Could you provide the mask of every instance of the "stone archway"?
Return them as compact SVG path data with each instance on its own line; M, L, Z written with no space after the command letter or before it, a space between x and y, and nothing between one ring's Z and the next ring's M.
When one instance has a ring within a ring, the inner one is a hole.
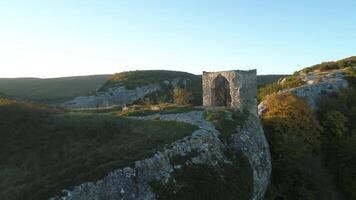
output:
M223 76L219 74L213 81L212 86L212 102L213 106L223 106L230 107L231 105L231 98L230 85L228 80Z
M203 106L207 107L222 106L233 108L233 109L242 111L247 110L252 113L257 113L256 106L257 108L257 79L256 70L243 71L241 70L230 70L232 71L209 72L204 71L202 76L203 88Z

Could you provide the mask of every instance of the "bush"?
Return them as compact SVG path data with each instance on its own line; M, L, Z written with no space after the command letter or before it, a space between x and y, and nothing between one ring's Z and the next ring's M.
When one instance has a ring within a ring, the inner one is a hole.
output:
M191 105L193 102L194 96L193 98L193 93L189 90L181 88L175 88L174 91L174 103L178 105Z
M267 101L269 109L263 116L263 124L269 142L272 159L273 172L272 177L272 182L266 199L315 199L317 190L310 175L307 163L305 161L309 156L318 152L320 143L319 141L321 128L311 109L306 101L290 94L272 94Z
M318 103L319 110L318 115L324 128L322 134L322 151L325 164L335 177L336 183L349 199L356 199L356 182L354 181L356 178L356 133L356 88L349 88L331 96L320 99Z
M276 93L279 91L288 89L301 86L305 84L305 83L300 77L298 74L299 73L297 73L293 75L285 78L282 80L278 81L278 82L267 85L266 86L259 89L259 96L258 94L259 101L261 101L265 99L265 97L271 94Z
M171 175L167 183L162 183L158 181L151 182L151 186L158 200L182 200L180 199L189 200L212 200L221 199L232 200L236 199L243 200L250 200L253 190L253 177L251 167L246 157L242 153L235 150L228 150L226 155L232 163L220 163L216 166L212 166L205 164L193 164L191 163L183 165L181 169L176 169Z

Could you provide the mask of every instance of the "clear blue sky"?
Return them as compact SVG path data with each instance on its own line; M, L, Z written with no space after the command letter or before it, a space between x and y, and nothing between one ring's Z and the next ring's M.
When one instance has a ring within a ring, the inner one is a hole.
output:
M248 69L257 68L259 74L273 74L290 73L307 66L329 60L336 60L356 54L356 1L301 0L297 1L276 0L272 1L256 0L246 1L228 0L99 0L0 0L0 77L53 77L77 75L111 73L139 69L162 69L186 71L198 74L202 71L213 71L233 69Z

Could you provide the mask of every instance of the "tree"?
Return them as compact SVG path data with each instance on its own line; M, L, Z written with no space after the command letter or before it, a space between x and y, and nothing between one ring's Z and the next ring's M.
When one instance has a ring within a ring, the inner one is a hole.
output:
M191 105L194 99L192 91L178 87L174 89L174 103L180 105Z
M337 111L330 111L326 113L323 118L322 124L324 128L323 134L330 140L331 140L335 139L340 140L346 137L347 136L346 134L348 130L347 125L347 119L341 112Z
M306 101L290 94L272 94L267 98L268 110L262 117L265 131L269 141L272 159L273 172L272 177L272 183L266 199L315 199L317 190L310 176L310 168L305 161L310 158L312 154L319 152L321 126Z

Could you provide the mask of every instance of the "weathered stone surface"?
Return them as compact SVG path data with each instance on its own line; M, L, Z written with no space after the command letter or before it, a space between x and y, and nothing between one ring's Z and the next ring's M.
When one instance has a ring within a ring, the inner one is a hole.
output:
M58 200L95 200L134 199L155 199L155 195L149 187L149 183L154 180L159 180L165 183L169 178L171 173L180 166L173 166L170 162L170 158L176 155L185 155L192 151L196 151L200 154L190 160L196 164L208 164L212 166L216 166L218 161L224 161L226 158L224 154L226 146L218 137L220 133L217 131L212 123L205 120L203 111L194 111L192 112L162 115L157 114L141 117L129 117L133 119L146 120L158 119L163 120L171 120L185 122L197 125L200 129L196 131L190 136L186 137L171 144L170 147L156 153L150 158L135 162L134 168L128 167L114 171L104 178L94 183L86 183L76 187L72 191L67 191L67 195L62 197L52 198ZM245 126L237 130L233 137L233 147L242 151L247 157L252 167L254 183L253 194L253 200L263 199L264 193L268 185L271 171L270 159L268 146L259 119L255 115L251 114Z
M244 154L249 160L253 173L253 180L254 186L253 199L256 200L264 199L264 196L269 183L272 169L271 160L268 142L266 140L260 119L255 115L250 115L247 121L243 126L238 128L237 133L232 136L232 145L244 153Z
M87 96L83 96L77 97L70 101L64 103L63 106L69 108L88 108L107 107L115 105L122 106L133 103L135 101L147 95L160 89L160 85L158 83L154 84L150 84L142 87L137 87L133 90L129 90L122 86L118 87L110 88L105 92L99 92L95 95Z
M91 108L99 108L117 106L124 106L129 105L133 103L137 100L141 99L148 95L161 89L161 85L157 82L158 83L154 83L138 87L134 89L130 90L125 88L125 86L116 86L108 89L104 92L96 92L95 95L84 96L80 96L73 99L62 104L63 107L70 108L84 108L82 109ZM175 78L173 79L164 81L160 84L171 85L174 89L180 82L184 85L188 84L186 79Z
M194 150L199 152L199 156L193 159L193 162L198 164L203 163L208 163L212 165L216 163L212 158L224 160L224 145L218 138L218 132L210 122L204 121L202 111L190 113L186 116L181 114L180 117L167 116L167 120L171 120L173 119L185 121L194 117L197 121L191 122L194 124L199 124L201 128L193 133L192 135L177 141L170 145L170 148L165 149L156 153L150 158L144 160L136 161L134 168L128 167L114 171L104 178L96 182L85 183L76 187L70 191L66 191L67 195L60 197L51 198L58 200L98 200L135 199L155 199L155 196L152 192L149 186L149 183L154 180L168 180L170 173L174 170L174 166L169 161L169 159L176 155L181 155L183 156ZM146 119L152 119L151 115Z
M303 80L306 84L302 86L285 90L279 91L279 93L290 93L295 95L299 97L305 98L313 110L317 109L316 103L318 99L324 95L328 95L335 92L338 92L340 89L348 87L348 83L345 77L343 70L331 70L324 72L314 72L306 74L300 74ZM259 116L268 110L267 102L268 98L267 96L266 100L261 102L258 106L258 110Z
M256 97L257 91L257 79L256 70L245 71L239 70L231 70L233 71L211 72L203 72L203 105L208 107L213 106L221 106L217 98L216 91L219 89L218 80L222 78L227 80L229 84L229 90L225 91L228 92L231 97L231 102L228 103L227 107L235 108L239 110L247 110L251 113L257 113L255 105L257 105L257 101Z

